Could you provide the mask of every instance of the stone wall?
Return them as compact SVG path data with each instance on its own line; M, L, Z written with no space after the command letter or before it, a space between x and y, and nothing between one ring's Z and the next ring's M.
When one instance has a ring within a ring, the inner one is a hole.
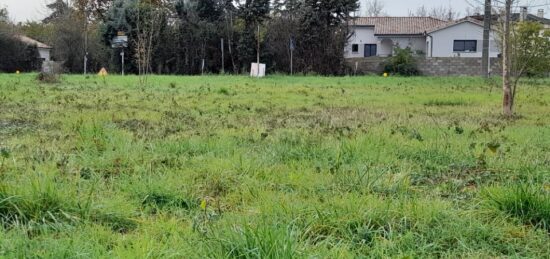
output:
M433 58L420 57L416 59L417 67L421 74L427 76L482 76L482 71L481 67L482 59L480 58L449 57L445 58ZM370 57L368 58L357 58L347 59L346 61L350 69L350 74L379 74L384 72L384 63L389 58L375 57ZM501 63L499 58L491 58L491 72L493 75L497 75L501 74Z
M483 72L481 66L482 62L482 58L451 58L421 58L417 59L417 67L420 71L422 75L431 76L481 76ZM501 74L500 58L491 58L491 74L496 75Z

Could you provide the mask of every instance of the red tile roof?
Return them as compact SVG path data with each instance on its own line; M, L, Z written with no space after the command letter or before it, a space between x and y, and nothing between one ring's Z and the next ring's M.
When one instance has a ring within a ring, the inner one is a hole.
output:
M30 45L35 45L39 48L45 48L50 49L53 48L43 43L33 39L26 36L20 35L18 35L19 40L24 43Z
M448 22L440 26L435 27L430 29L431 30L427 30L428 33L430 33L444 29L455 25L467 22L469 22L477 25L483 27L483 22L480 21L472 18L467 17L459 20Z
M446 24L449 22L430 17L359 17L352 20L352 25L359 26L374 26L375 31L375 35L420 35L429 30Z

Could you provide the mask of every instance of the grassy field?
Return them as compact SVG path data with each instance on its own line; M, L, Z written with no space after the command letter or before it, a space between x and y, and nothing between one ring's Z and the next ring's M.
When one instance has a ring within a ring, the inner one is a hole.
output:
M148 87L139 87L137 77L108 76L105 82L97 77L64 76L59 84L37 83L33 74L13 75L0 74L0 219L0 257L101 258L322 258L390 257L411 258L443 257L450 258L532 257L547 258L550 254L550 81L533 80L522 83L517 102L518 116L511 120L500 117L501 90L498 86L475 78L288 77L274 76L260 80L233 76L186 77L150 76Z

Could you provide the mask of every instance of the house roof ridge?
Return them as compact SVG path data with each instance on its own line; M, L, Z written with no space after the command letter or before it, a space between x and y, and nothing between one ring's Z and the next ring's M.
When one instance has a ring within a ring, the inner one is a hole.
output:
M483 26L483 23L480 21L476 19L469 17L465 17L457 20L451 21L448 22L448 23L426 30L427 33L431 33L456 25L461 23L468 22L475 24L479 26Z
M22 42L26 44L32 45L36 45L39 48L44 48L51 49L52 47L46 44L22 34L19 34L15 36Z
M403 18L409 18L413 19L424 18L437 20L441 21L445 21L438 18L430 16L355 16L357 17L353 17L353 19L366 18Z
M354 26L374 26L375 35L416 35L423 34L426 30L446 24L448 22L429 16L418 17L392 16L382 16L378 17L358 17L354 18Z

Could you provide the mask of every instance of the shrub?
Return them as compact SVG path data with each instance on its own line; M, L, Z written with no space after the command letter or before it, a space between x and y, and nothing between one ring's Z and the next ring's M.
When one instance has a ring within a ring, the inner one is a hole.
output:
M412 50L408 47L403 49L403 48L396 47L394 50L394 55L389 59L385 65L385 71L393 74L397 74L405 76L409 76L420 75L418 70L414 59Z
M42 72L37 75L37 80L41 82L50 84L59 83L59 76L55 74L52 74Z

